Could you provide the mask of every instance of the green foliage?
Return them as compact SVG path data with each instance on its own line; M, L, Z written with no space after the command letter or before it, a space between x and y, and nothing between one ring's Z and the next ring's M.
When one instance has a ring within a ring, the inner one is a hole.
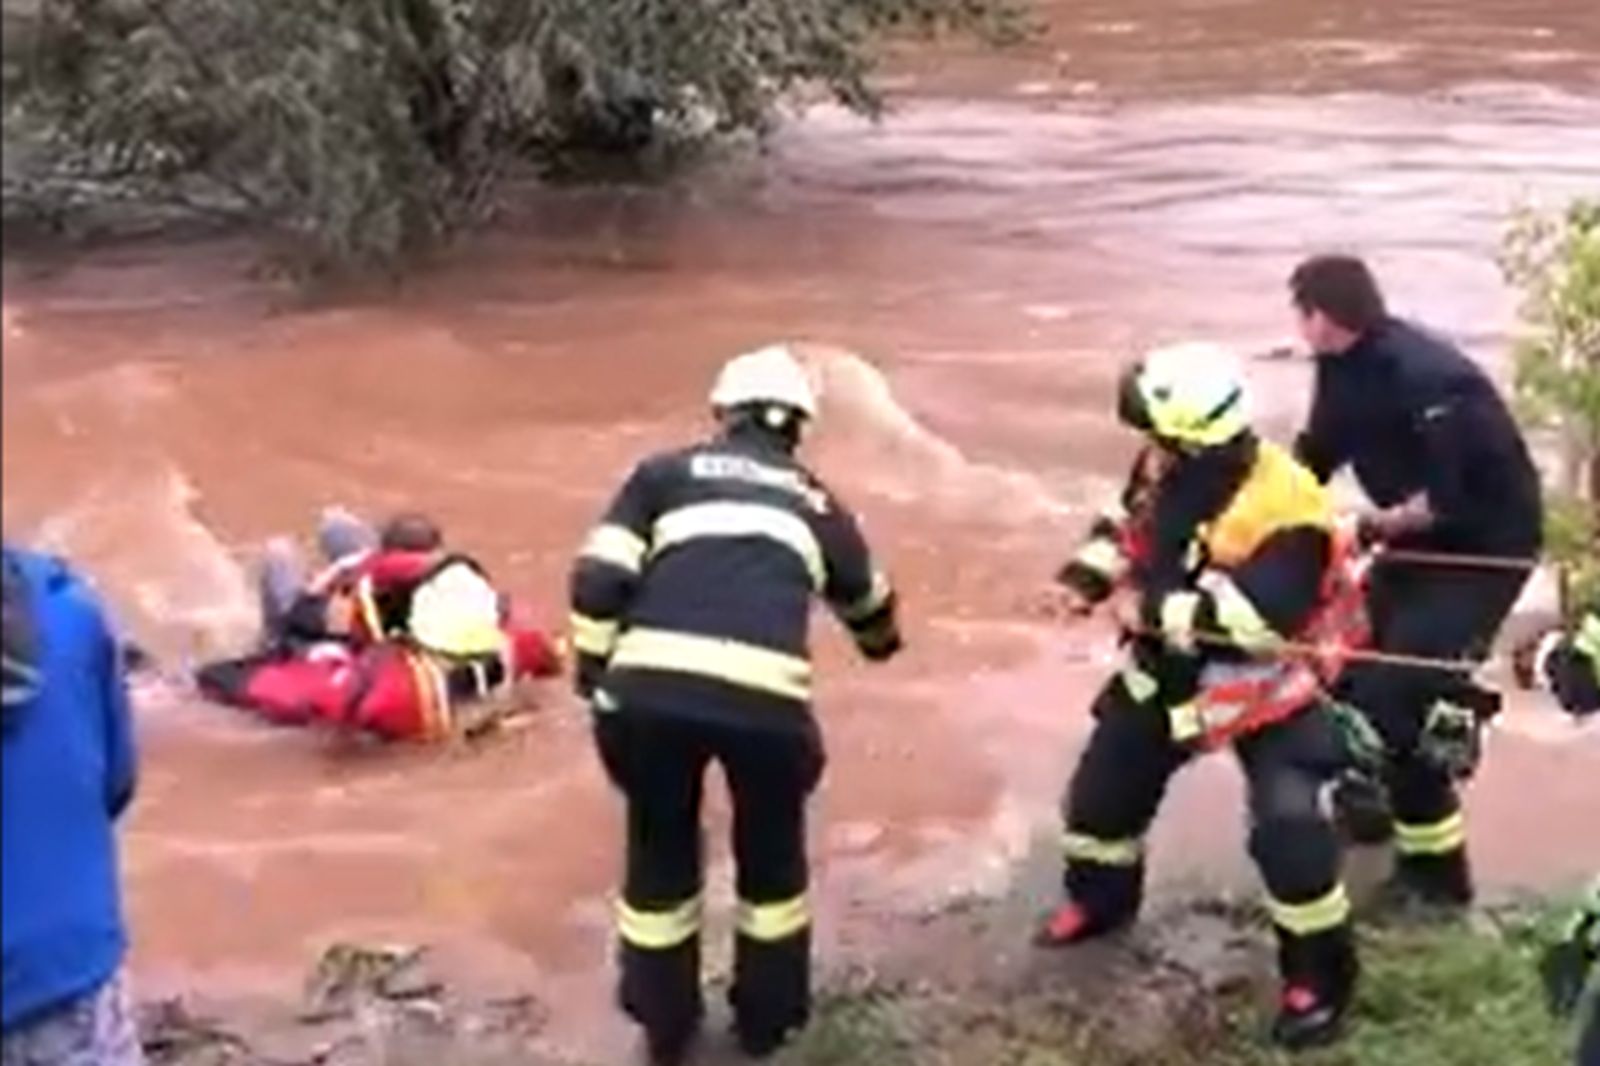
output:
M1550 554L1566 568L1576 588L1591 589L1600 581L1600 201L1577 201L1560 215L1523 212L1506 236L1502 263L1506 277L1522 291L1522 328L1516 351L1516 386L1522 411L1532 425L1554 430L1562 441L1564 467L1559 491L1552 501L1549 525Z
M1265 1046L1258 998L1253 992L1234 1009L1213 1014L1224 1020L1211 1030L1187 1033L1164 1051L1143 1052L1136 1060L1145 1066L1547 1066L1570 1060L1573 1032L1547 1015L1537 969L1538 952L1556 936L1557 917L1514 915L1474 924L1374 930L1363 937L1364 979L1348 1037L1326 1050L1290 1056ZM1052 999L1022 993L995 1003L972 1002L969 998L868 988L825 998L810 1030L778 1059L781 1066L890 1066L907 1061L954 1066L982 1061L1010 1066L1106 1066L1130 1061L1119 1052L1059 1034L1060 1012ZM999 1043L985 1045L980 1057L970 1055L972 1031L982 1026L994 1030L997 1013L1006 1017ZM1052 1016L1039 1021L1025 1015L1038 1009ZM1115 1011L1115 994L1104 1000Z
M1017 0L40 0L29 18L6 11L6 200L8 215L43 202L60 209L109 197L263 222L285 237L304 263L360 268L390 264L437 241L480 213L504 173L523 164L583 166L595 156L637 159L681 140L767 131L780 104L812 85L849 107L875 115L882 104L870 81L881 41L896 34L958 32L1001 43L1027 32Z

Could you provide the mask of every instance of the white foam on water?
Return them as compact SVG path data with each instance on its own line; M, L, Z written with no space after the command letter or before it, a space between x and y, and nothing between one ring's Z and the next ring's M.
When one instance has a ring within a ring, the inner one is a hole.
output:
M136 624L134 636L170 650L197 651L245 646L258 622L256 600L248 575L217 536L197 516L194 509L199 493L191 481L174 465L164 462L152 469L128 474L121 472L91 484L71 505L40 523L31 541L78 562L109 591Z
M866 452L865 461L852 467L852 481L891 499L926 507L943 517L1017 525L1074 515L1080 508L1052 493L1040 478L1027 472L972 460L955 445L926 427L897 399L885 374L862 356L842 349L813 345L800 345L824 396L823 432L853 453Z

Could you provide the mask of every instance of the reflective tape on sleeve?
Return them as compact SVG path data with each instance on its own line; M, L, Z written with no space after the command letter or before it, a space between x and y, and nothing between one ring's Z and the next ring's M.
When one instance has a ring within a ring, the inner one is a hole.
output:
M618 524L608 523L596 527L589 535L580 552L581 558L602 562L617 567L630 573L639 573L648 550L646 541L632 530Z
M1181 650L1193 649L1196 619L1201 602L1200 594L1192 592L1178 592L1167 595L1161 602L1160 619L1162 632L1169 644Z
M573 646L582 654L603 658L611 655L617 642L620 627L617 622L597 619L574 612L569 619L572 636Z

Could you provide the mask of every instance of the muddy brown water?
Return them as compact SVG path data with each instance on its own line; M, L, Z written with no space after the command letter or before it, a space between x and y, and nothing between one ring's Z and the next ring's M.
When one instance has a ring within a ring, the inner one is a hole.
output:
M1294 3L1140 0L1049 6L1046 36L1012 55L906 48L892 62L893 115L877 127L823 108L786 127L763 158L737 161L663 189L545 192L400 293L307 310L252 276L244 242L135 242L76 255L9 254L5 266L4 504L7 533L69 551L96 575L129 625L173 666L246 640L252 625L247 563L254 545L335 501L372 511L422 503L554 623L573 546L633 457L698 431L707 378L725 355L778 336L814 340L830 408L813 450L818 468L859 508L905 592L912 650L887 669L852 666L837 635L823 635L821 708L833 759L813 825L822 938L830 957L874 956L876 920L1006 884L1012 864L1051 831L1055 798L1086 727L1084 708L1112 653L1104 630L1049 628L1022 610L1120 469L1130 443L1108 416L1108 384L1119 360L1145 343L1196 335L1266 348L1287 333L1283 277L1298 255L1326 247L1356 248L1376 261L1397 305L1457 335L1500 374L1513 307L1491 257L1512 206L1600 191L1600 23L1587 3ZM581 712L558 686L545 691L536 724L476 751L345 752L303 735L271 732L154 683L139 693L146 776L125 844L136 968L147 990L281 997L321 945L339 935L433 942L458 979L536 989L553 1005L552 1040L589 1054L612 1055L627 1038L606 1007L607 894L617 873L617 810L590 755ZM1596 744L1535 699L1514 707L1470 800L1482 879L1501 887L1567 885L1600 860ZM1178 884L1249 889L1234 770L1220 758L1187 773L1156 832L1157 876ZM1256 365L1268 426L1285 435L1299 416L1308 376L1293 362Z

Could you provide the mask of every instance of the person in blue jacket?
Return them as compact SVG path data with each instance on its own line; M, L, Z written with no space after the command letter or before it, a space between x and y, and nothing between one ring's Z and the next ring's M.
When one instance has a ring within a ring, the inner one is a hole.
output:
M3 942L3 1066L138 1066L143 1057L121 976L127 941L120 898L115 822L135 793L136 760L122 655L97 598L78 575L59 559L6 546L3 552L3 802L0 806L0 897L0 938Z

